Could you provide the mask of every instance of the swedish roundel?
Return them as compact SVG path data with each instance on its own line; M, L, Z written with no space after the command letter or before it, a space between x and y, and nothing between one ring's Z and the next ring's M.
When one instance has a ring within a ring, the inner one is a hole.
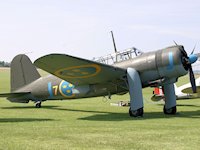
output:
M74 84L73 86L72 84L67 82L63 80L60 84L59 86L59 90L62 96L67 97L71 97L75 96L73 93L72 89L74 88Z
M67 68L63 68L59 70L56 71L55 74L56 75L59 77L68 78L88 78L94 76L95 76L99 73L101 69L99 65L94 64L91 64L87 65L75 66Z

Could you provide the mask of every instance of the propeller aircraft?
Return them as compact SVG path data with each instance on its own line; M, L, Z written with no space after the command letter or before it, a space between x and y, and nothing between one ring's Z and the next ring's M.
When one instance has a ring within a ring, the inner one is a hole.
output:
M115 51L115 55L110 55L105 57L101 57L97 60L89 60L64 54L50 54L37 59L33 64L27 56L23 54L18 55L11 61L11 92L0 94L0 97L5 97L12 102L28 103L30 100L35 102L37 107L41 107L41 102L48 100L74 99L103 96L116 94L121 95L129 92L130 96L130 104L129 115L133 117L143 116L143 99L142 88L153 86L155 87L162 86L164 90L165 100L165 104L163 110L165 114L176 114L176 97L174 89L174 84L180 76L185 76L189 71L190 81L192 86L192 90L195 94L197 92L194 75L191 64L192 64L199 58L193 54L188 55L182 45L176 45L155 51L145 53L137 52L135 48L122 52ZM40 68L51 74L49 75L41 77L36 68L36 67ZM135 53L138 57L131 57Z

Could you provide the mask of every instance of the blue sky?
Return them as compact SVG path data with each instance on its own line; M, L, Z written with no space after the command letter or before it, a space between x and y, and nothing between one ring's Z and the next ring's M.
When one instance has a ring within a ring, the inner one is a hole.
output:
M25 53L34 61L37 58L50 53L63 53L89 59L110 53L113 53L113 47L110 32L113 29L118 50L122 50L134 46L145 52L147 51L160 49L172 45L174 40L178 43L184 45L188 53L190 53L197 42L196 52L200 52L200 1L196 0L152 0L150 1L144 0L73 0L5 0L7 1L0 0L0 60L11 61L14 56L18 54Z

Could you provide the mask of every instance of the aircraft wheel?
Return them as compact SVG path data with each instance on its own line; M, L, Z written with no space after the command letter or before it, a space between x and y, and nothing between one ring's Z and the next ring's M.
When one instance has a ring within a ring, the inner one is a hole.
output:
M132 108L129 108L129 115L132 117L143 117L143 108L144 107L140 108L134 111L130 109Z
M35 106L37 108L41 108L41 102L37 102Z
M168 115L172 114L172 115L176 114L177 111L176 106L172 107L173 108L166 109L164 105L163 110L164 114L170 114Z

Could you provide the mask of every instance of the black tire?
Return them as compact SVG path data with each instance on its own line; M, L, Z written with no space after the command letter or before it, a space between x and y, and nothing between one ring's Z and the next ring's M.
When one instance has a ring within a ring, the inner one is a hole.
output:
M177 111L176 106L173 107L168 109L165 108L165 106L164 104L163 110L164 114L171 115L175 115Z
M144 114L143 110L143 106L142 108L140 108L134 111L131 110L131 108L129 108L129 115L132 117L143 117L143 112Z
M37 108L41 108L41 103L36 103L35 107Z

